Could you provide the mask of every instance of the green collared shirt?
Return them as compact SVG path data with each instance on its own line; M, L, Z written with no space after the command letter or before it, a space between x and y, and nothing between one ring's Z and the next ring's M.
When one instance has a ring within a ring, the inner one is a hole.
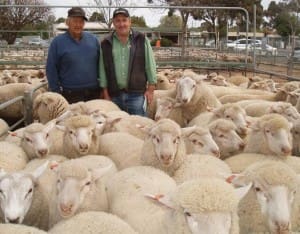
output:
M128 76L129 59L130 53L130 44L131 34L126 44L121 43L116 34L114 32L113 37L113 50L112 52L114 61L116 77L118 85L120 89L127 88ZM148 84L156 84L156 65L152 48L149 39L145 38L145 68ZM107 79L103 59L103 54L104 53L100 52L100 61L99 72L100 76L99 80L100 84L100 87L105 88L107 87Z

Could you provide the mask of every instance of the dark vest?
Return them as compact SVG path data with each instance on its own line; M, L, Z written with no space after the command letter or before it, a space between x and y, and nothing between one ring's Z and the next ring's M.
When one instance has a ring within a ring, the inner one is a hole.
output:
M128 75L127 92L134 92L141 93L145 92L146 88L147 80L145 69L145 37L142 33L138 32L132 31L131 37L130 48L129 64L128 71ZM117 79L116 79L114 62L112 52L112 47L113 35L110 35L101 42L101 46L104 60L104 66L106 74L107 80L107 88L110 96L116 96L119 94L120 90L117 83Z

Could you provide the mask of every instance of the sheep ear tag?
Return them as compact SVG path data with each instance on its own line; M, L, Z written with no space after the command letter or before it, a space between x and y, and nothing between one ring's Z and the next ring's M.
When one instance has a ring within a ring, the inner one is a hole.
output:
M150 199L156 201L154 202L158 202L158 204L160 204L166 207L171 209L175 209L174 203L172 202L168 196L161 194L154 195L152 194L145 194L144 196Z

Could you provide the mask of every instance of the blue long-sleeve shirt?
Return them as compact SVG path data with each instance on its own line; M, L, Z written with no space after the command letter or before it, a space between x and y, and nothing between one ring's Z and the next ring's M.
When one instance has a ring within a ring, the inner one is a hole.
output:
M67 32L54 38L49 48L46 67L46 75L47 75L49 90L55 92L61 92L62 89L80 90L86 88L99 88L99 83L98 81L99 77L98 72L100 48L99 42L95 36L83 31L81 40L79 41L74 40L68 32Z

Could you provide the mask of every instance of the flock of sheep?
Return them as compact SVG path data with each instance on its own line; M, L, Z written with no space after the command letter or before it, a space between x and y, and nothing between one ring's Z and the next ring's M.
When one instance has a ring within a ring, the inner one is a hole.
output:
M70 104L59 94L38 89L33 98L33 123L11 132L5 119L22 117L22 102L0 111L0 233L10 234L27 233L73 233L90 233L197 234L229 234L268 233L277 234L300 233L300 193L299 189L300 157L300 82L286 82L276 83L272 80L257 76L251 77L236 75L228 77L215 73L207 75L199 74L189 69L183 70L164 69L157 73L158 82L153 101L147 108L149 118L127 114L110 101L100 99ZM43 82L43 71L5 71L0 74L0 104ZM27 77L25 83L17 82L20 76ZM16 82L4 83L7 76Z

